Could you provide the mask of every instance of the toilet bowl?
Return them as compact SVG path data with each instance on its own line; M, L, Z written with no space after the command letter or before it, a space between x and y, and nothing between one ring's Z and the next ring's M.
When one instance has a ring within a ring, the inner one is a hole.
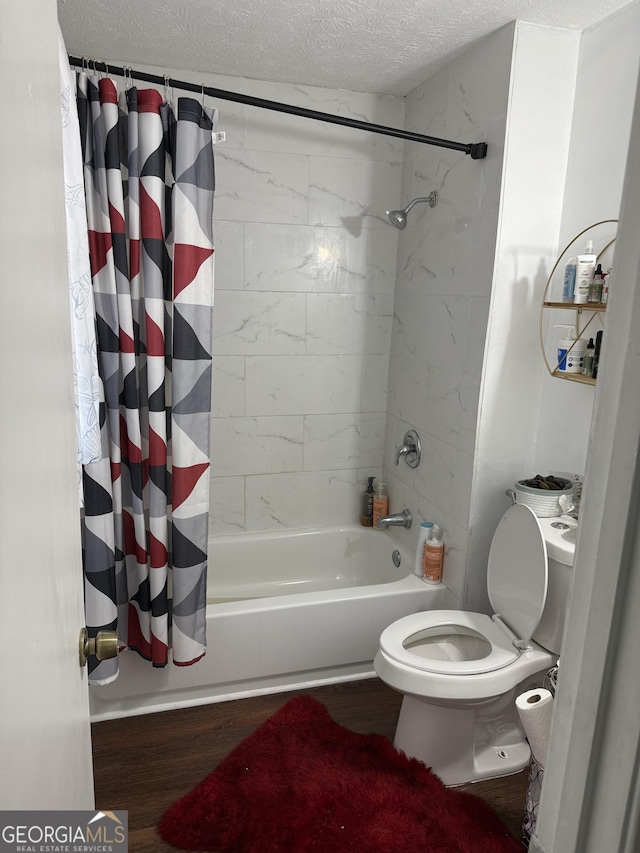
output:
M383 631L373 667L381 680L404 695L394 740L395 747L425 763L449 786L514 773L527 766L531 754L516 713L515 698L520 692L542 684L545 673L555 664L560 651L571 582L577 523L567 518L539 518L525 505L514 505L503 515L492 540L487 570L487 587L494 615L452 610L437 610L413 614L395 622Z

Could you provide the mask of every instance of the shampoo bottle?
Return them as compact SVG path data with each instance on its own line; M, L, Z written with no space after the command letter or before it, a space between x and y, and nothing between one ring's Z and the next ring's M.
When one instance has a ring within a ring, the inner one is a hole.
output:
M373 527L376 528L378 520L382 517L388 514L388 495L386 485L385 483L378 483L375 488L373 500Z
M593 251L593 244L590 239L586 246L585 253L577 256L577 264L574 302L578 304L583 304L588 303L589 291L596 265L596 256Z
M438 525L433 525L430 536L426 541L424 545L423 568L423 580L428 583L435 584L441 581L442 576L444 545Z
M430 538L433 526L432 522L422 522L420 528L414 568L414 573L419 577L423 577L424 548L426 541Z
M565 267L562 296L562 301L566 303L573 303L574 301L577 266L577 257L571 257Z
M360 524L365 527L373 527L373 508L374 490L373 485L374 477L368 477L368 487L361 495Z

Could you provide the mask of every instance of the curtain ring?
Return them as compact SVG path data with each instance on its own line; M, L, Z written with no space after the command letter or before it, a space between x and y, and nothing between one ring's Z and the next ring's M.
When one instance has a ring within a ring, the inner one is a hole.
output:
M205 98L204 86L205 85L201 84L201 105L204 111L205 106L205 102L204 104Z
M164 75L165 93L165 102L170 105L172 100L172 94L170 84L171 79L169 75Z
M133 87L133 81L131 73L132 70L130 66L124 66L123 70L124 72L124 82L125 90L127 91Z

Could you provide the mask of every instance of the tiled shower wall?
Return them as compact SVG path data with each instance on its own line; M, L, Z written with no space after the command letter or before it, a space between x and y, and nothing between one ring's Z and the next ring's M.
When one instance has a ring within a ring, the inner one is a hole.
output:
M216 146L215 244L216 248L212 441L211 532L217 534L352 522L358 519L358 495L368 475L380 475L382 468L398 232L385 222L385 210L400 205L403 142L392 138L219 101L218 129L226 132L226 141ZM211 85L390 126L404 127L404 99L215 77Z
M464 597L469 543L469 510L474 461L478 403L494 263L514 29L511 25L479 42L406 98L406 129L466 143L488 141L488 157L478 162L458 152L406 142L402 181L402 201L436 191L439 199L434 210L422 204L412 210L407 229L400 234L389 384L389 416L385 453L385 478L390 484L391 510L410 508L417 522L410 531L394 530L394 536L415 548L419 520L430 520L443 526L446 549L444 580L451 594L450 604L457 607ZM416 428L423 441L423 461L417 469L410 469L402 460L396 468L392 457L407 428Z

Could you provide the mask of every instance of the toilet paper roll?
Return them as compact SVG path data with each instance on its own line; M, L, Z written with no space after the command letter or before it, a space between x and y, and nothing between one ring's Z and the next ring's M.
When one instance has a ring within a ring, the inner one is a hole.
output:
M537 763L544 769L547 761L547 755L553 709L553 697L549 690L543 689L533 689L520 694L516 699L517 710L533 755Z

